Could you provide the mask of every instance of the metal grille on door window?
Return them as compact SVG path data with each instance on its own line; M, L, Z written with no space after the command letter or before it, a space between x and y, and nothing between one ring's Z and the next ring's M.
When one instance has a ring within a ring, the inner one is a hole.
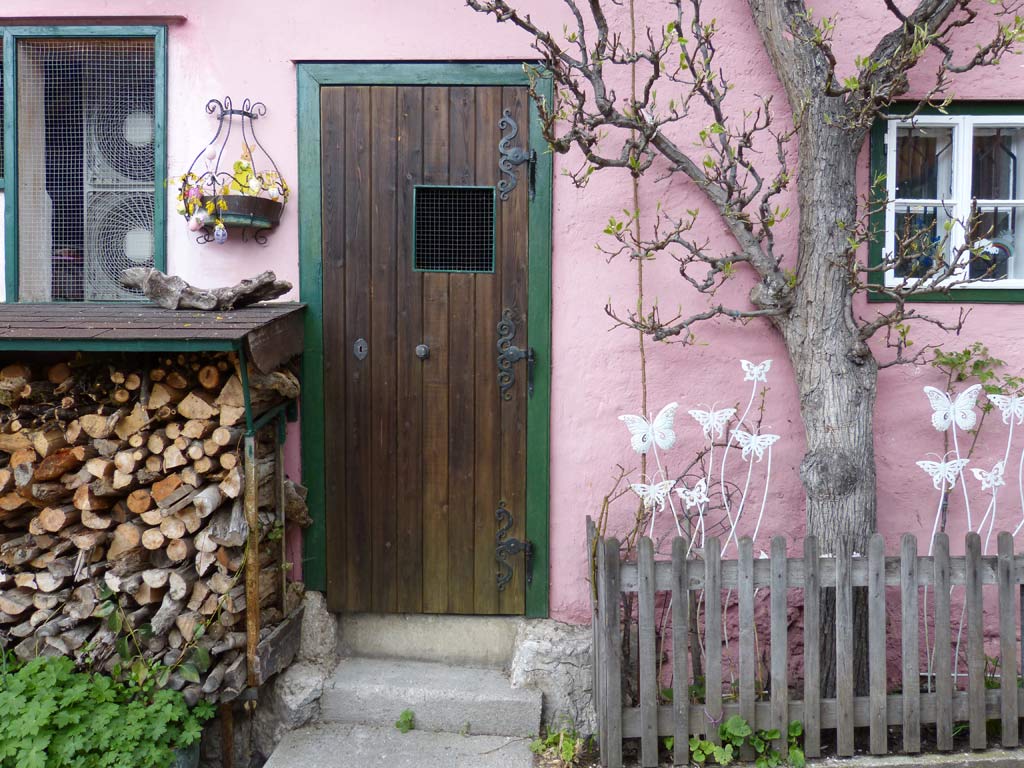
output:
M139 299L142 295L119 285L120 270L130 266L152 266L154 257L155 117L155 55L152 39L64 39L19 40L17 44L17 116L19 299L30 301L61 301Z
M414 189L414 219L413 262L415 270L455 272L494 272L495 191L492 187L427 186L418 184Z

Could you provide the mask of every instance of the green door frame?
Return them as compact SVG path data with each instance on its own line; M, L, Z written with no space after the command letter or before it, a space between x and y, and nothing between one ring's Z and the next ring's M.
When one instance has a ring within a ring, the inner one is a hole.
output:
M320 120L320 87L343 85L530 85L530 77L523 63L350 63L297 63L299 199L300 297L307 306L303 363L302 432L302 474L313 524L306 532L303 567L304 579L309 589L326 590L325 438L324 429L321 173ZM529 205L529 257L528 310L529 341L536 354L534 393L527 406L527 537L534 545L533 580L526 588L525 613L528 617L547 617L549 602L549 537L551 318L552 156L548 151L538 151L536 195ZM530 146L537 148L545 146L536 104L530 99ZM534 83L536 91L550 104L554 95L550 78L542 77Z

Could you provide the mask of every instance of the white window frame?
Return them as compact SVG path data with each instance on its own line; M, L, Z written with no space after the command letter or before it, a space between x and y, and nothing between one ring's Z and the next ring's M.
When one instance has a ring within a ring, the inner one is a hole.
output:
M951 127L953 131L951 151L952 197L949 201L926 199L899 199L900 205L915 204L934 206L948 201L952 209L953 225L948 235L950 252L955 252L964 245L966 232L959 220L971 207L973 137L975 128L1009 128L1024 127L1024 115L963 115L922 115L909 119L890 119L887 124L885 138L886 196L884 254L891 255L895 250L896 186L896 158L897 132L899 128L930 126ZM952 289L1005 290L1024 289L1024 252L1013 254L1012 270L1022 276L993 280L980 280L956 285ZM918 279L907 277L896 277L894 268L885 271L884 280L887 287L916 284ZM1018 200L985 200L985 207L1024 207L1024 192Z

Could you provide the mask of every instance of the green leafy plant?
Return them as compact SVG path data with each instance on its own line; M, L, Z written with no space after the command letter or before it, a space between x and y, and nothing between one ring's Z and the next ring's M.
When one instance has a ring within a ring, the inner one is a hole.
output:
M728 765L735 761L744 746L748 746L755 752L755 768L776 768L783 762L779 751L773 747L773 742L781 737L779 729L754 730L745 719L738 715L733 715L719 726L719 735L721 743L717 745L708 740L692 737L689 741L692 759L697 764L704 765L712 758L716 764L723 766ZM803 768L806 761L800 742L802 735L802 724L798 721L793 721L788 725L787 742L789 749L789 764L795 768ZM666 747L671 749L667 742Z
M790 722L788 729L788 742L789 764L795 768L804 768L806 762L806 758L802 746L802 739L803 733L802 724L798 719Z
M567 768L578 765L586 746L586 740L579 735L573 728L563 728L556 731L549 732L546 736L533 741L530 745L530 750L536 754L555 758L559 761L559 765Z
M410 709L406 709L401 712L394 726L404 735L415 728L415 717L414 712Z
M63 657L41 657L19 666L10 665L0 679L0 712L17 713L16 717L0 718L0 768L99 768L109 766L141 766L165 768L173 762L175 750L189 746L200 738L202 723L214 715L213 705L202 701L190 710L181 692L159 688L155 677L147 676L140 684L131 675L121 680L99 673L78 671L70 659Z

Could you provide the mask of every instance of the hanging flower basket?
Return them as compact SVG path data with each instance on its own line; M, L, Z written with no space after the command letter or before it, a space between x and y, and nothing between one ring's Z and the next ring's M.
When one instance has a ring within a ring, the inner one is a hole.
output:
M200 197L200 205L205 207L207 202L213 202L215 209L219 209L218 219L227 227L244 227L258 230L271 229L279 223L284 207L283 202L266 198L242 194L230 194L211 197ZM218 205L219 200L224 202L223 206ZM212 225L209 219L206 226Z
M267 111L263 104L245 99L240 110L233 108L230 97L222 101L214 99L207 103L206 112L217 117L219 127L210 142L195 158L186 173L171 182L178 187L178 212L187 220L190 230L197 233L197 242L227 242L229 228L240 230L244 241L250 236L261 244L266 242L266 232L277 226L290 193L273 160L256 137L253 123ZM233 133L235 138L228 147Z

